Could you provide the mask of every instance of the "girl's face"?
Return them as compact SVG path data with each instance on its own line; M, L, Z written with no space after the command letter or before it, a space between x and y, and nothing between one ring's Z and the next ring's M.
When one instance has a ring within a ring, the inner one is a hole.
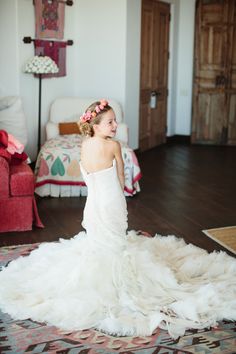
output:
M110 110L103 114L101 121L98 125L94 126L95 130L95 135L98 135L102 137L107 137L112 138L115 136L117 128L117 124L115 114L113 110L111 108Z

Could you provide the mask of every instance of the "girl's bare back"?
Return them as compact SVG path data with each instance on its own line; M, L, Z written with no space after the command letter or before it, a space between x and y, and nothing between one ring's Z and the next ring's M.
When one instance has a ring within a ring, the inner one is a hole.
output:
M86 171L91 173L108 168L112 166L113 160L115 157L115 142L111 140L107 140L97 137L90 137L86 138L82 144L81 155L81 162Z

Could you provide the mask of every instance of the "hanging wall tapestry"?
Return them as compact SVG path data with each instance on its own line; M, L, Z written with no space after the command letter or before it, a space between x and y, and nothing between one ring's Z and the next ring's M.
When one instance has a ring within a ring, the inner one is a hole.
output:
M42 79L44 77L48 78L55 77L59 77L66 76L66 50L67 42L56 41L42 40L34 40L35 50L35 55L39 55L48 56L53 60L54 60L57 65L59 69L58 73L42 75Z
M36 24L35 34L37 38L53 38L62 39L64 36L64 28L65 8L65 4L60 2L60 3L56 0L34 0L35 8L35 26Z

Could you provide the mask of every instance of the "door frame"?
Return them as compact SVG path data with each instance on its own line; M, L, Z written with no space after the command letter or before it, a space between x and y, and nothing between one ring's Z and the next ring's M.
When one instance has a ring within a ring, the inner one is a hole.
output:
M175 50L174 45L174 25L176 20L177 22L176 15L176 8L175 1L173 0L160 0L160 1L171 4L170 5L170 13L171 19L169 25L169 49L168 72L168 81L167 86L168 90L167 105L167 126L166 137L170 136L175 134L175 113L173 108L174 96L173 88L175 87L175 75L174 75L176 63L174 61L174 54Z
M173 107L174 97L175 94L173 88L176 85L175 80L175 76L174 74L175 70L176 62L174 62L174 54L175 50L174 43L174 27L175 21L177 21L175 13L176 13L176 7L174 2L176 1L172 0L158 0L161 2L170 4L170 12L171 20L169 24L169 49L168 72L168 81L167 86L168 90L167 107L167 118L166 116L167 128L166 137L170 136L175 134L175 116ZM141 61L141 42L140 44L140 63ZM140 68L140 78L141 76L141 66ZM140 99L139 101L139 106L140 104ZM140 122L140 118L139 116L139 120Z

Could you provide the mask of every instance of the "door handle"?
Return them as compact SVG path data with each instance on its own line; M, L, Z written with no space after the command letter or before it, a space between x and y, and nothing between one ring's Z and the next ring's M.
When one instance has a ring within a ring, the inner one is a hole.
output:
M226 85L227 81L227 79L224 75L220 74L222 75L217 75L215 79L215 85L216 87L221 86L222 86Z
M150 101L150 107L151 109L155 109L157 106L157 99L159 95L160 97L161 93L162 92L158 92L154 90L152 92L151 90Z

